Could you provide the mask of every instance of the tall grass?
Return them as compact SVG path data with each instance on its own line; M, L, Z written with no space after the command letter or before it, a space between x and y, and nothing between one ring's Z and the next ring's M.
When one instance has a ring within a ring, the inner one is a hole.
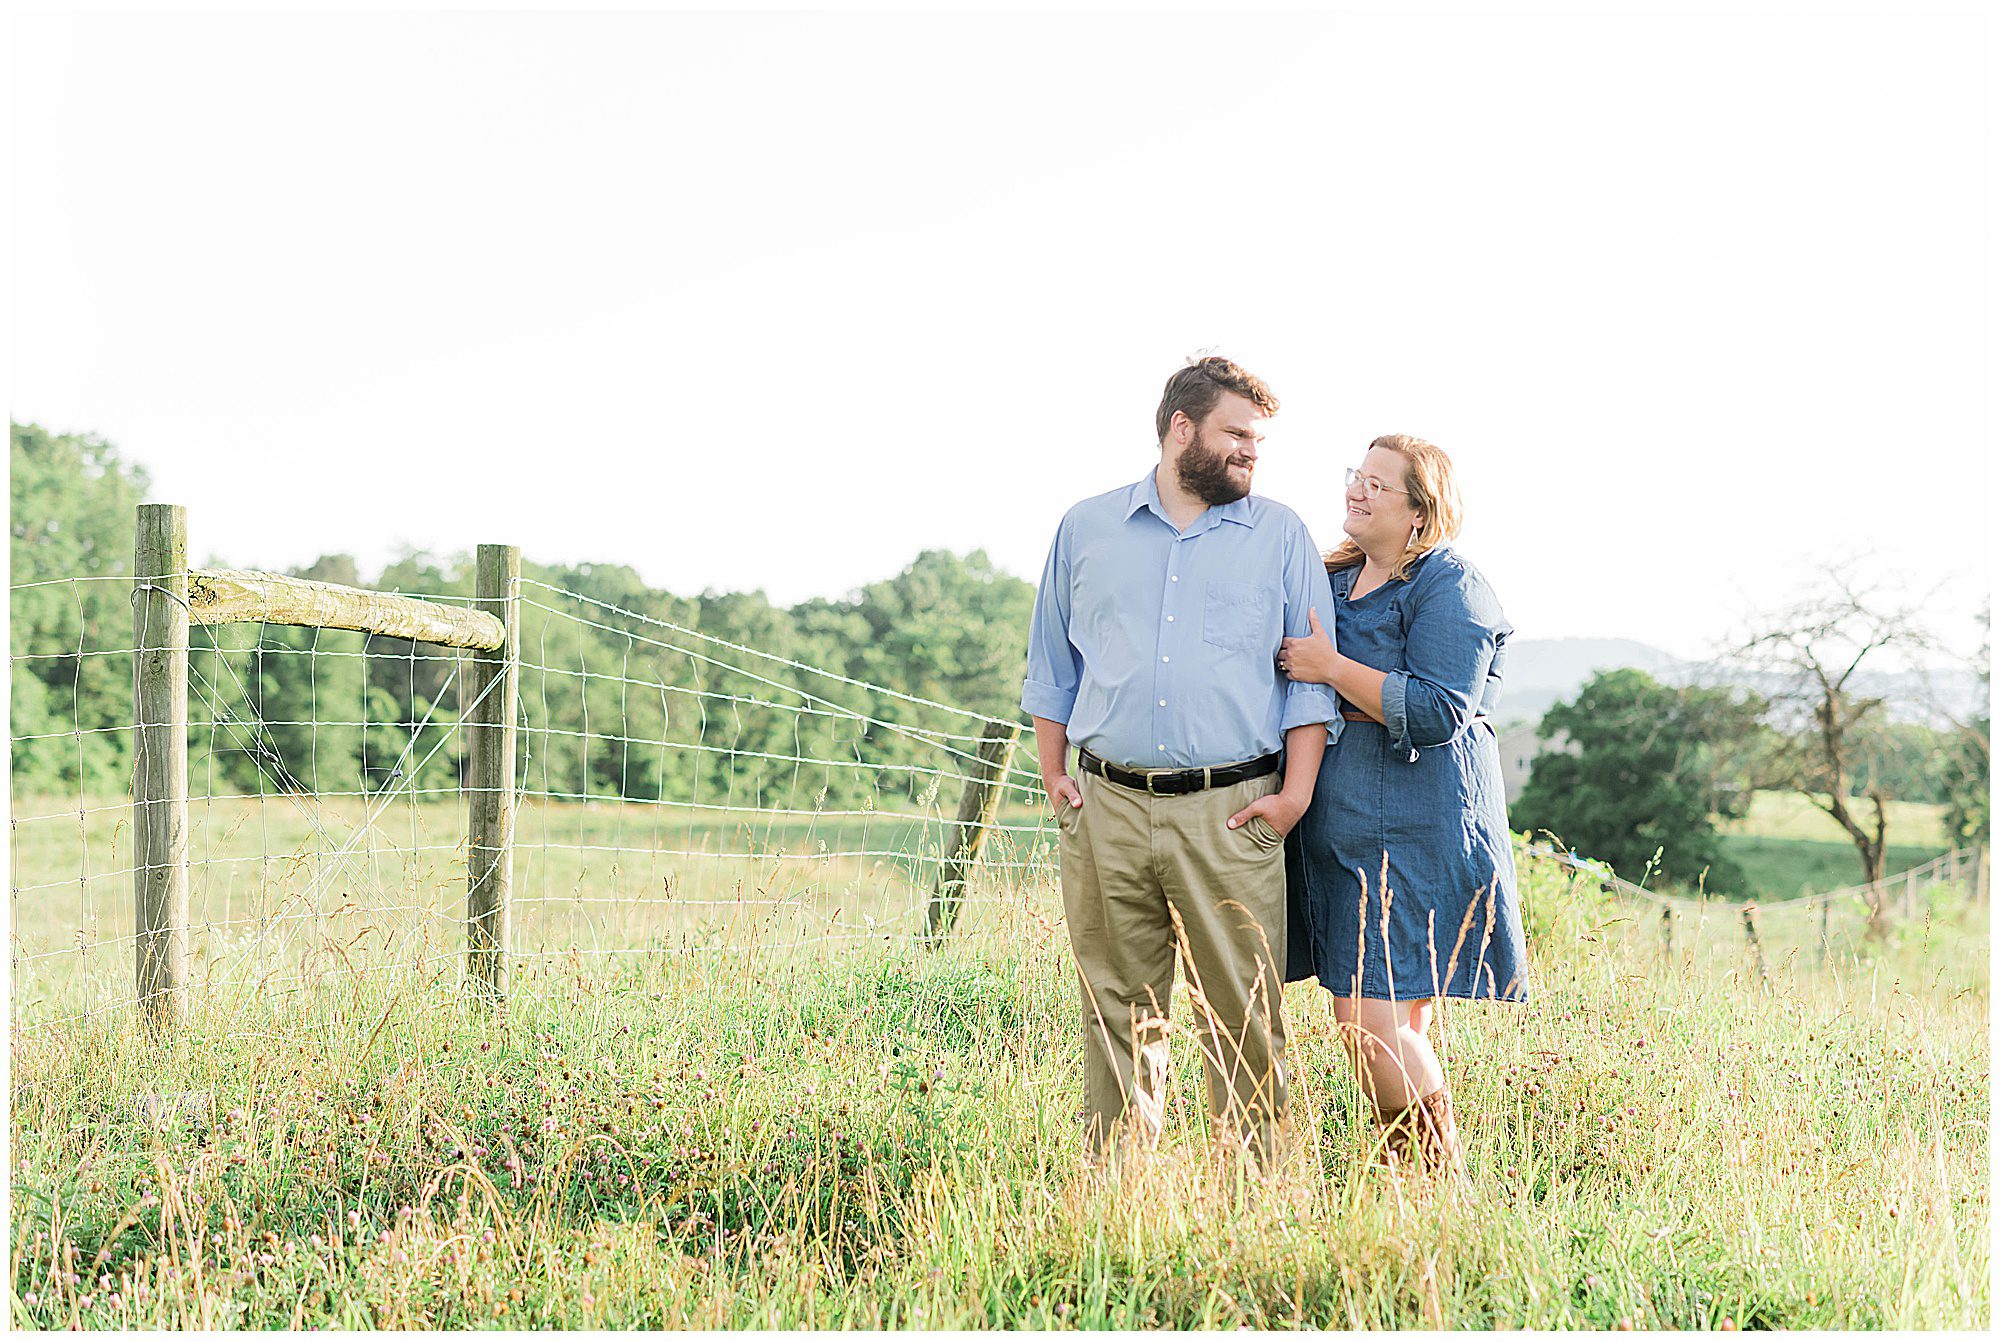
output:
M1058 901L1047 884L987 886L1016 916L986 918L941 953L870 941L525 960L506 1010L488 1015L461 998L456 967L357 975L330 969L278 994L224 974L199 995L186 1032L156 1048L119 1012L17 1031L12 1039L12 1320L36 1327L1622 1327L1985 1327L1990 1319L1987 1181L1989 1070L1986 911L1944 901L1881 948L1843 940L1822 966L1797 946L1772 945L1760 979L1728 939L1728 921L1666 953L1645 916L1539 865L1525 869L1534 994L1524 1006L1452 1003L1440 1026L1468 1148L1471 1188L1462 1194L1372 1164L1373 1132L1317 985L1291 987L1293 1157L1270 1184L1245 1186L1207 1151L1199 1062L1182 1035L1167 1136L1159 1152L1110 1178L1081 1168L1079 1017ZM138 1095L193 1097L161 1119L140 1113Z

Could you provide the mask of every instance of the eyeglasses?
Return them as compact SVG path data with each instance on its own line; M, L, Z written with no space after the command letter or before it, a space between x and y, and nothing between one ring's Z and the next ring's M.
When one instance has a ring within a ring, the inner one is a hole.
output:
M1352 489L1358 481L1363 485L1365 496L1370 500L1377 499L1382 492L1393 492L1408 495L1409 491L1385 485L1372 476L1363 476L1355 468L1348 468L1345 473L1346 488Z

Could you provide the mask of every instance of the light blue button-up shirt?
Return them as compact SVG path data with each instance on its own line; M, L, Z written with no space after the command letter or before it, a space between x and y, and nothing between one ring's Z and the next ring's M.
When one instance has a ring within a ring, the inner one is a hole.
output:
M1068 724L1068 740L1121 767L1145 769L1221 765L1268 755L1282 748L1285 730L1325 722L1332 740L1341 724L1330 689L1290 681L1274 665L1282 637L1309 635L1308 608L1318 610L1323 630L1335 629L1331 592L1319 553L1302 521L1285 506L1254 495L1207 511L1181 533L1168 521L1151 471L1140 482L1080 502L1063 517L1045 567L1032 616L1022 707L1032 715Z

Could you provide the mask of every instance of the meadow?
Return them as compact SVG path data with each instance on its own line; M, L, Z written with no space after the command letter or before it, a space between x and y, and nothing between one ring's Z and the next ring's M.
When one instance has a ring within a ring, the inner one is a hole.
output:
M17 801L10 1316L26 1327L1985 1328L1990 1321L1988 911L1944 885L1882 945L1865 942L1848 908L1823 963L1807 930L1768 929L1760 976L1728 916L1689 915L1668 950L1652 916L1543 861L1522 867L1534 978L1525 1005L1453 1004L1440 1026L1467 1142L1471 1186L1462 1192L1373 1163L1374 1134L1316 984L1288 988L1295 1093L1290 1158L1269 1183L1247 1185L1209 1152L1192 1038L1177 1032L1174 1100L1162 1149L1110 1178L1081 1166L1079 1014L1045 842L1024 812L974 883L962 933L935 951L912 938L941 825L863 817L729 823L649 806L538 804L523 812L514 993L503 1010L483 1010L461 994L463 856L454 804L409 806L339 862L340 815L316 830L290 805L216 803L196 824L197 987L184 1031L149 1043L115 995L130 988L130 880L115 809L21 823L36 807ZM21 960L72 941L85 915L95 949Z
M1849 837L1831 817L1797 793L1756 791L1746 816L1720 823L1723 852L1742 867L1748 884L1743 893L1758 899L1779 899L1856 885L1865 879L1857 851ZM1917 866L1954 846L1944 830L1942 805L1894 801L1887 803L1887 870L1892 873ZM1858 801L1855 809L1865 825L1872 824L1872 806Z

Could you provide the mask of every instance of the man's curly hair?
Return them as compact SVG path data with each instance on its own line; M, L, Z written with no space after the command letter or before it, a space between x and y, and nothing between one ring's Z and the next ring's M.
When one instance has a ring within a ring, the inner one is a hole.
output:
M1278 401L1268 384L1225 357L1210 355L1192 359L1168 379L1156 415L1156 436L1163 441L1175 412L1184 413L1198 427L1224 392L1232 392L1249 400L1268 415L1277 413Z

